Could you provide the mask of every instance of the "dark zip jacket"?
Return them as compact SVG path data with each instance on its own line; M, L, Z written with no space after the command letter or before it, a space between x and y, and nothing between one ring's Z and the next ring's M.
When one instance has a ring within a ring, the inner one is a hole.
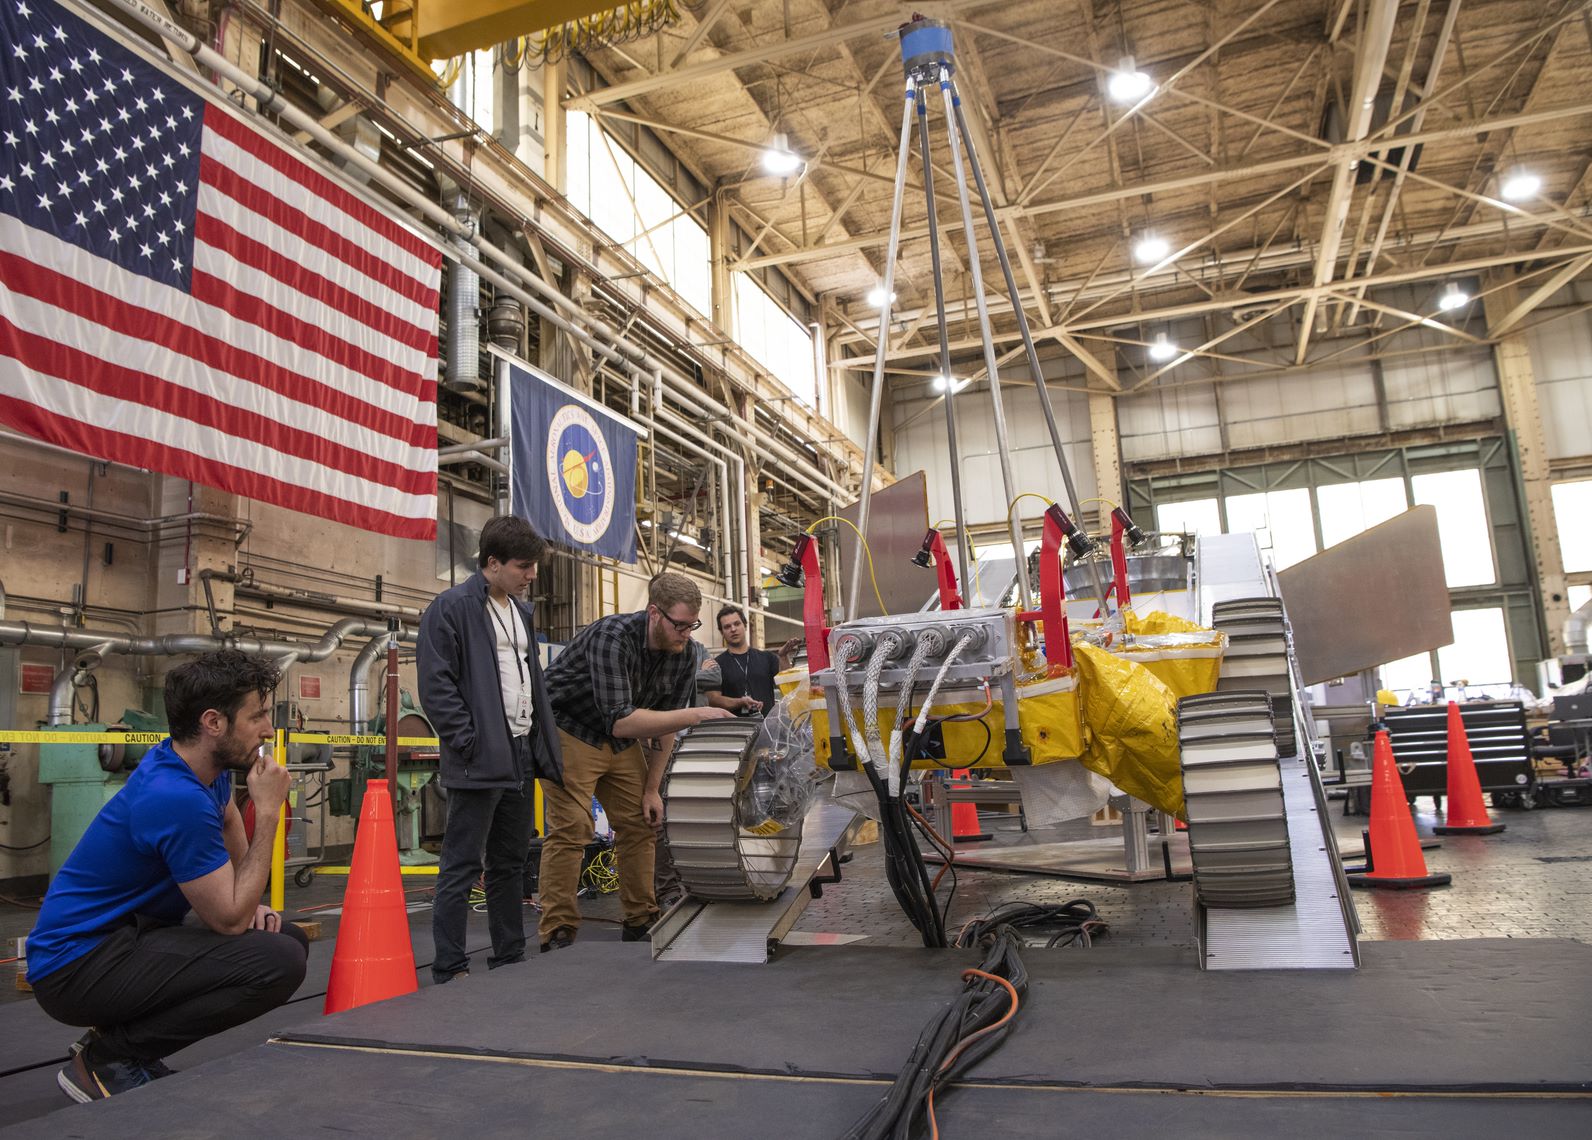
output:
M512 599L530 635L524 650L531 680L534 718L530 736L530 772L517 774L503 702L495 638L486 609L489 585L478 571L469 580L438 595L421 616L418 643L418 676L421 703L440 740L440 777L443 787L483 789L517 787L521 775L562 782L561 752L551 704L538 657L532 609L517 599Z

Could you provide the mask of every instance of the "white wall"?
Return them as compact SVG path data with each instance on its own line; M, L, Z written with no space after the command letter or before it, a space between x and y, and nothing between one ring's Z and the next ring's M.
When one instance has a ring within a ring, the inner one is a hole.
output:
M1538 387L1539 402L1550 460L1565 460L1592 456L1592 313L1570 311L1575 307L1592 300L1592 288L1579 284L1562 291L1550 303L1531 315L1528 321L1559 316L1527 331L1526 335Z
M936 397L926 383L903 386L898 383L891 411L896 431L893 469L900 476L920 469L925 471L931 523L954 517L945 411L942 405L925 411ZM966 522L972 526L1003 523L1008 500L1003 488L988 386L980 383L964 389L956 397L958 446ZM1066 496L1050 435L1035 387L1003 374L1003 396L1015 493L1032 492L1063 502ZM1072 479L1081 500L1096 495L1087 397L1052 385L1048 391ZM1024 503L1021 515L1034 515L1039 504ZM1081 383L1081 373L1076 377L1061 375L1060 382Z
M1310 355L1321 362L1303 373L1281 370L1293 360L1295 325L1274 322L1234 335L1218 351L1273 371L1244 379L1245 363L1194 359L1177 367L1145 391L1118 399L1119 427L1124 462L1198 455L1306 440L1322 440L1496 417L1502 412L1490 348L1482 345L1449 351L1459 338L1424 325L1366 345L1364 334L1312 341ZM1434 306L1423 290L1392 290L1374 295L1381 303L1410 311L1431 312ZM1167 331L1177 343L1187 346L1202 343L1208 335L1203 322L1174 323ZM1460 320L1465 331L1480 336L1479 312L1464 312ZM1233 327L1226 320L1215 323L1216 334ZM1385 412L1378 407L1378 368ZM1125 347L1124 360L1142 350ZM1383 358L1373 363L1372 350Z

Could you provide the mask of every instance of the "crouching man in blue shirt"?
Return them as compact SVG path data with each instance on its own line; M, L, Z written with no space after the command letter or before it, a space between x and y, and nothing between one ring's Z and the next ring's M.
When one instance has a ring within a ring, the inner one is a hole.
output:
M280 674L267 660L229 650L206 654L167 673L164 696L172 735L145 755L124 786L99 812L51 884L27 943L29 978L41 1009L70 1026L90 1026L57 1078L61 1089L79 1103L100 1099L171 1074L161 1058L285 1003L305 976L306 936L259 901L269 877L275 821L289 789L290 776L260 748L272 737L271 698ZM232 797L233 772L244 773L259 825L250 841ZM199 923L182 924L191 907Z

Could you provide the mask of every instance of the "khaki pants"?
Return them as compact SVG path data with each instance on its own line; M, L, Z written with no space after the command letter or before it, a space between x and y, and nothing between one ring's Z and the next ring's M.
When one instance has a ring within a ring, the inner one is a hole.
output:
M642 797L645 789L646 765L639 743L617 753L592 746L560 730L563 759L563 787L541 781L547 834L542 849L538 891L542 909L538 935L545 942L559 926L578 928L582 919L576 894L585 847L595 836L591 805L594 796L602 805L615 832L615 847L623 921L627 924L649 923L658 913L653 886L656 836L642 815Z

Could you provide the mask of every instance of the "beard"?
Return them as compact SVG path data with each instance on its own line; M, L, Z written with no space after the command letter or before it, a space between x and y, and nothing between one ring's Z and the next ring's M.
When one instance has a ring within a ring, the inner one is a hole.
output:
M221 767L226 770L239 771L248 770L254 763L260 747L258 742L230 734L217 745L216 755Z

